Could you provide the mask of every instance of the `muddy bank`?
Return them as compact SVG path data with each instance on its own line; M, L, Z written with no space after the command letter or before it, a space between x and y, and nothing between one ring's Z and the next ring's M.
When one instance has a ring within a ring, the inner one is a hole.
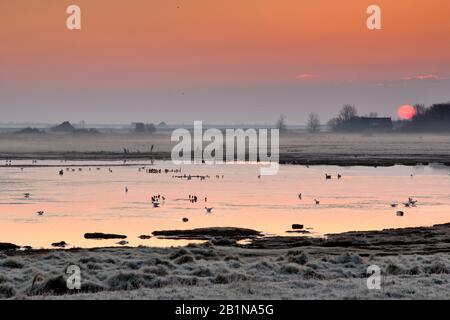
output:
M349 250L382 254L419 253L421 254L450 252L450 223L436 225L429 227L416 227L397 229L387 229L379 231L355 231L336 234L328 234L323 237L311 237L306 235L298 236L267 236L256 230L237 228L202 228L187 230L177 230L155 231L153 235L160 238L186 240L208 240L213 243L219 239L230 240L229 242L224 241L220 244L238 246L243 248L256 249L279 249L308 247L349 249ZM237 243L236 240L245 240L245 243Z
M94 233L85 233L84 236L85 239L92 239L96 240L111 239L126 239L127 237L126 235L112 234L108 234L96 232Z
M125 154L122 152L108 152L104 151L92 152L72 152L44 152L22 153L0 153L0 160L50 160L83 161L114 161L135 160L151 161L152 159L157 160L171 160L171 152L157 152L129 153ZM34 165L39 167L39 164ZM10 165L14 167L14 164Z
M381 154L362 154L358 155L352 154L310 154L290 152L280 152L279 164L304 165L326 165L349 166L378 166L382 167L398 165L414 166L417 165L427 165L431 163L438 163L446 166L450 166L450 155L444 154L391 154L387 155ZM143 165L155 160L171 160L171 152L139 153L131 153L127 154L112 152L42 152L40 153L0 153L0 160L51 160L74 161L120 161L125 163L116 164L120 166L138 165L124 162L125 161L142 161ZM16 165L13 163L8 167L47 166L38 163L31 165ZM66 164L62 163L53 165L59 167ZM0 167L5 167L6 165L0 163ZM77 166L83 166L78 163ZM106 166L113 166L109 164Z
M250 229L243 228L227 227L216 227L214 228L202 228L183 230L171 230L155 231L151 234L158 237L158 238L188 240L210 240L213 238L226 238L232 240L239 240L255 238L255 237L262 236L261 232Z
M431 163L438 163L446 166L450 166L450 155L444 155L435 154L431 155L417 154L392 154L388 155L378 154L367 154L363 155L347 154L306 154L287 153L283 154L280 154L280 164L305 165L326 165L349 166L363 166L384 167L398 165L412 166L421 165L427 165Z
M360 231L348 232L337 234L328 234L325 238L299 237L286 237L282 236L268 237L260 237L253 239L248 243L244 245L245 248L260 249L273 249L307 247L310 246L324 248L339 248L371 254L419 254L446 253L450 252L450 223L445 224L441 224L430 227L419 227L396 229L387 229L379 231Z
M399 252L381 255L369 254L361 248L308 246L292 249L255 249L217 246L207 243L179 248L116 248L39 250L7 252L0 253L0 299L288 299L450 299L450 262L448 253L405 253ZM383 275L382 290L367 290L367 268L372 265L379 266ZM67 267L76 265L80 268L81 288L77 290L67 289Z
M312 237L307 234L296 236L268 236L259 231L245 228L229 227L215 227L180 230L167 230L155 231L151 234L158 238L176 240L202 240L208 245L226 246L239 248L263 250L272 249L313 248L320 251L337 250L341 252L356 252L366 255L424 254L441 253L450 253L450 223L440 224L429 227L416 227L396 229L387 229L379 231L355 231L336 234L328 234L323 237ZM98 241L102 239L126 239L126 235L95 233L85 233L84 238ZM35 252L31 247L21 247L11 243L0 243L0 252ZM142 236L148 239L152 236Z

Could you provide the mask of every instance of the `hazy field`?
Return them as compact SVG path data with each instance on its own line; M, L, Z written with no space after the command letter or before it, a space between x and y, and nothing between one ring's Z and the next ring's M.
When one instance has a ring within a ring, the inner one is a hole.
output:
M281 136L280 147L281 158L282 162L295 162L317 164L368 164L399 163L410 164L418 162L441 162L450 163L450 135L414 134L380 134L368 135L323 133L319 134L293 133ZM82 157L82 153L97 153L97 158L100 152L122 155L124 147L128 149L136 156L138 151L143 156L150 151L151 146L154 145L153 154L155 158L170 158L170 152L175 143L170 141L170 132L151 135L115 134L83 135L63 134L24 135L20 134L0 134L0 158L17 157L62 157L63 153L72 152L65 157ZM107 153L103 157L108 158Z

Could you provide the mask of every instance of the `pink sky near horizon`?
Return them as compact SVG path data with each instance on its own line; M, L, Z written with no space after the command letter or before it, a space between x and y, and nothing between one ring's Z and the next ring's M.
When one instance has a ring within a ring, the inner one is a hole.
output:
M26 111L26 104L34 100L46 105L61 105L61 101L49 98L54 90L76 98L79 92L99 90L100 94L89 93L86 99L100 101L100 107L109 106L107 92L123 91L126 96L133 96L134 90L165 92L179 91L212 92L219 90L255 88L262 90L273 90L278 99L283 99L285 90L304 90L312 86L315 95L331 86L343 86L346 101L359 85L387 85L409 82L445 82L431 91L437 102L450 98L445 92L450 75L450 4L447 0L373 1L360 0L335 2L328 0L307 1L293 0L199 1L136 0L131 2L122 0L22 1L3 0L0 4L0 82L4 91L11 92L0 103L0 109L13 104ZM369 31L366 27L366 7L374 2L382 8L382 31ZM71 4L80 5L82 13L82 31L70 31L66 29L66 7ZM244 105L255 96L235 92L229 103ZM215 102L202 96L201 101L197 98L186 101L188 105L200 104L205 108ZM29 101L18 95L23 89L30 92L39 91L39 95ZM182 103L177 100L167 100L162 94L155 103L178 106ZM416 102L397 96L384 104ZM134 103L141 108L153 98L143 97ZM300 99L290 92L285 104L292 105L291 100ZM316 102L324 111L328 102ZM423 98L428 102L430 93L426 91ZM312 95L303 102L315 101ZM220 96L226 103L227 93ZM265 100L258 96L257 102Z

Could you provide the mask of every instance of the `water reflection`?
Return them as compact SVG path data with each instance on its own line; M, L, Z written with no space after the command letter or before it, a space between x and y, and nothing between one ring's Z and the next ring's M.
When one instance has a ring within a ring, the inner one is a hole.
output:
M285 232L295 223L303 224L315 236L336 232L430 225L450 221L450 183L449 168L437 165L412 167L398 166L385 168L316 166L281 166L279 175L258 177L260 169L255 165L227 165L215 166L201 165L181 167L182 175L209 176L205 179L177 179L172 172L164 173L164 169L175 170L181 169L168 162L158 162L153 165L143 162L127 162L127 166L120 166L123 162L79 162L39 161L31 166L31 161L13 161L13 166L0 168L0 242L9 242L36 247L49 247L50 243L63 240L74 246L90 247L115 245L117 241L109 240L96 241L83 239L83 234L87 232L100 232L126 234L130 245L168 246L186 244L186 241L163 240L153 238L141 241L137 236L150 234L155 230L224 226L246 227L262 231L269 234L288 235L298 235ZM166 198L157 209L151 205L151 197L160 194ZM417 208L404 208L401 203L408 200L408 196L418 200ZM163 170L161 174L146 172L150 168ZM189 202L189 195L197 195L198 202ZM406 212L402 218L395 215L397 209ZM205 207L215 207L212 214L205 213ZM400 202L399 209L391 208L391 202ZM332 180L326 180L324 174L332 174ZM342 179L336 179L338 173L342 174ZM316 206L314 199L320 200L320 204ZM62 168L65 174L58 175ZM44 211L42 216L37 211ZM188 222L181 221L186 217Z

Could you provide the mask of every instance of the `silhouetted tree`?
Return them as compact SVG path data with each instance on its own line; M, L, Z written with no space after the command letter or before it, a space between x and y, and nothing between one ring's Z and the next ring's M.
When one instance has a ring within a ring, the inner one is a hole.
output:
M418 104L414 105L414 107L416 111L416 116L420 116L426 113L427 109L425 105L423 104Z
M281 115L277 121L276 124L276 128L281 132L286 132L287 130L287 128L285 120L285 116L283 115Z
M337 131L344 129L346 123L347 123L357 116L358 114L356 107L354 105L346 104L341 109L338 114L338 116L329 120L328 123L332 130Z
M358 115L358 113L356 107L353 105L347 104L343 106L338 115L338 119L342 122L344 122L350 120Z
M320 122L319 115L316 113L310 113L306 125L308 132L313 133L315 133L319 131L320 127Z
M434 104L428 108L422 105L415 105L417 112L414 118L410 121L405 121L402 126L400 130L414 132L450 132L450 103L442 103L440 104Z

